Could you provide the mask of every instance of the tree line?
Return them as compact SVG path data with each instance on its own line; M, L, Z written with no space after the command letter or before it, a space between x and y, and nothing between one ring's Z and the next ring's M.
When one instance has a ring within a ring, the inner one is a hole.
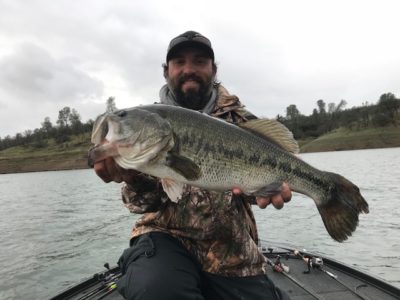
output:
M345 109L346 101L342 100L338 103L327 103L321 99L316 102L317 106L309 116L302 115L294 103L290 105L286 108L286 116L277 116L278 120L289 128L293 133L296 139L316 138L335 129L342 127L352 130L359 130L374 127L381 127L391 125L397 126L399 123L400 100L392 93L385 93L380 96L377 104L370 104L366 101L361 107L354 107L349 109Z
M291 103L286 109L286 116L277 115L277 120L287 126L293 132L295 139L315 138L328 132L338 128L343 127L353 130L358 130L373 127L379 127L386 126L391 124L397 126L399 122L400 100L392 93L385 93L380 96L377 104L370 104L366 102L360 107L354 107L349 109L345 109L346 101L342 100L338 103L327 103L321 99L316 102L317 106L311 115L307 116L301 114L296 105ZM90 119L86 122L82 123L80 115L75 109L68 107L64 107L59 111L58 118L55 125L51 122L50 117L46 117L39 128L32 130L27 130L22 133L18 133L13 137L8 135L4 138L0 138L0 151L15 146L28 145L38 148L43 148L48 146L49 139L53 139L57 144L61 144L70 140L71 136L91 131L94 121ZM109 97L106 102L106 111L111 112L116 110L115 97Z
M27 130L22 133L17 133L13 138L9 135L3 138L0 137L0 151L15 146L31 146L35 148L46 148L50 139L54 139L56 144L61 144L70 141L71 137L72 136L92 131L94 121L90 119L87 122L83 123L79 114L76 109L67 106L61 109L58 114L58 118L55 125L52 123L50 117L45 117L44 121L41 123L41 127L33 130ZM106 102L106 111L112 111L116 110L115 99L114 97L109 97Z

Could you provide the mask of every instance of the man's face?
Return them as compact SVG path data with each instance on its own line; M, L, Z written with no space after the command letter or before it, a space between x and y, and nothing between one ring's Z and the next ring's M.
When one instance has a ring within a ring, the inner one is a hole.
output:
M209 99L210 93L215 76L216 70L214 69L212 60L207 55L204 51L194 48L185 48L176 53L173 58L168 61L168 65L165 76L170 87L174 93L177 101L181 106L198 110L204 108Z

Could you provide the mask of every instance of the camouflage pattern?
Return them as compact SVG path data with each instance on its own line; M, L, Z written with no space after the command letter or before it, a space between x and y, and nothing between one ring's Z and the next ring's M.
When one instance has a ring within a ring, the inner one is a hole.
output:
M132 238L147 232L157 231L169 233L180 240L197 258L202 265L205 272L226 276L252 276L265 273L266 263L264 256L259 251L257 246L258 237L255 219L250 205L255 203L254 197L246 197L234 195L229 191L222 193L208 191L195 187L187 186L182 198L177 204L169 201L158 180L144 174L138 174L134 185L123 185L122 190L122 198L127 208L134 213L145 213L132 230ZM257 118L246 110L236 96L229 95L225 88L218 85L218 96L212 116L218 117L235 124Z

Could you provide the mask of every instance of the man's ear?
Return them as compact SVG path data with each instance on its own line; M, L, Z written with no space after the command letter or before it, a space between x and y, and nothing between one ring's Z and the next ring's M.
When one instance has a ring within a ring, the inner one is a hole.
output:
M213 75L216 76L217 70L217 66L214 62L212 65Z
M167 79L168 73L168 65L167 63L163 63L162 65L163 69L163 75L165 79Z

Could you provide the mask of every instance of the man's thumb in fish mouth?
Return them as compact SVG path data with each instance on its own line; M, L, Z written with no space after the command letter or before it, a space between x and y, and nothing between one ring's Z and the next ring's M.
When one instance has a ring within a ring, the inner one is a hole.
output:
M233 194L238 195L242 194L242 191L238 188L233 188L232 191Z

